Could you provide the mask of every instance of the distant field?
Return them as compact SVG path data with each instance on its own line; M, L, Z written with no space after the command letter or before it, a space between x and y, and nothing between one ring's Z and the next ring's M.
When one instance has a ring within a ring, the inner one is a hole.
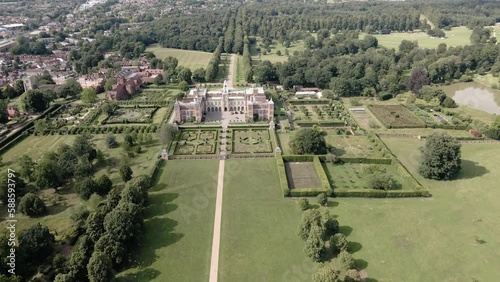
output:
M153 44L147 47L146 52L153 52L158 59L163 59L169 56L177 58L180 66L183 66L189 68L193 71L198 68L206 68L212 56L212 53L199 51L183 50L179 49L167 48L163 48L157 44Z
M268 60L273 63L279 62L283 62L288 60L288 56L285 55L286 48L281 44L276 42L276 43L270 45L271 52L269 52L265 55L261 54L263 50L258 53L257 48L261 48L260 45L262 42L261 40L257 40L256 44L252 45L250 50L252 55L252 60L254 61L254 65L261 61ZM304 43L302 39L298 41L292 42L288 50L290 57L296 51L300 51L304 50ZM279 49L281 53L280 57L276 54Z
M452 31L445 31L446 35L445 39L436 38L432 38L424 32L416 32L412 34L404 33L400 33L394 32L388 35L373 35L378 39L379 45L389 48L398 48L402 40L418 41L419 47L424 48L437 48L440 43L446 43L448 47L453 46L462 46L470 44L470 36L472 33L472 31L465 27L458 27L450 29ZM367 34L363 33L360 33L360 38L362 38Z

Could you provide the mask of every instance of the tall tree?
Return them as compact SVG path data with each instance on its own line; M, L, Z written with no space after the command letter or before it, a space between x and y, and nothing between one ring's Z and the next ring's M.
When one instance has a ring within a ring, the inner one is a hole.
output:
M434 133L427 137L425 146L420 148L421 153L421 157L419 169L419 173L426 178L441 180L447 180L452 178L457 175L461 167L461 144L456 139L445 133Z
M423 68L421 67L417 67L412 70L411 75L405 82L405 86L416 95L418 96L419 94L420 89L425 85L429 85L430 84L430 80L427 75L427 71Z
M113 272L111 259L104 253L99 251L95 251L89 261L87 267L88 273L88 277L90 282L107 282L112 280L113 276Z

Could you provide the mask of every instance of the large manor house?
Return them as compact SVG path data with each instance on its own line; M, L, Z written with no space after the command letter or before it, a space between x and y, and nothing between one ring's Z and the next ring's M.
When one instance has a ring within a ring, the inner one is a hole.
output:
M208 91L207 89L195 88L189 90L188 95L181 100L176 101L174 110L175 112L175 120L179 122L188 121L196 121L200 122L205 114L225 112L245 113L246 119L259 120L272 120L274 113L274 103L271 99L267 100L262 87L253 87L242 90L228 90L227 80L225 81L222 91Z

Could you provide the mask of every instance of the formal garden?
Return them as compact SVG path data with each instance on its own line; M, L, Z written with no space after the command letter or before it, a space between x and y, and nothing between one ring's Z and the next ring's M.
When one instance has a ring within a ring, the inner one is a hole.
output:
M232 138L231 136L232 144L232 153L238 154L239 153L271 153L273 150L269 132L268 128L249 128L245 129L232 129Z
M421 128L425 127L425 123L422 121L410 111L402 105L369 105L367 108L371 111L376 118L387 128Z
M159 108L160 107L137 107L133 106L131 107L118 107L105 119L100 124L117 124L138 123L153 123L153 117Z
M218 137L220 134L220 130L216 129L181 129L171 147L171 151L175 155L197 155L214 154L217 152L218 142Z

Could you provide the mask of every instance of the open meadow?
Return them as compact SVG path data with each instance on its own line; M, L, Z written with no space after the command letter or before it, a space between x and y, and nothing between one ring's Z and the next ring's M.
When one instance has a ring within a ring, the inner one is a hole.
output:
M199 68L206 68L212 56L212 53L199 51L185 50L170 48L164 48L157 44L152 44L147 47L146 52L150 52L154 53L157 58L162 60L165 58L170 56L178 59L178 65L189 68L193 71Z
M459 27L454 27L449 31L445 31L446 35L445 39L431 37L424 32L405 33L393 32L391 34L385 35L376 34L374 35L378 40L379 45L388 48L393 48L397 50L402 40L418 41L419 47L424 48L431 48L429 49L437 48L439 44L444 43L449 47L463 46L470 44L470 37L473 32L466 27L463 26ZM360 38L363 38L367 33L360 33Z
M362 247L353 257L366 260L368 276L380 281L474 281L493 281L495 277L500 277L500 252L497 247L500 243L499 235L500 208L498 204L500 193L495 182L499 182L495 174L500 168L500 160L490 156L500 154L500 147L498 143L476 144L463 144L462 151L463 171L455 181L437 181L424 179L417 174L418 158L418 147L425 143L415 139L401 139L391 138L383 140L407 168L433 196L429 198L407 199L334 199L339 205L331 210L339 216L339 222L347 221L353 229L349 239L362 243Z
M288 49L289 55L293 55L294 51L300 51L304 50L304 41L302 40L295 41L290 43L290 47L286 49L281 43L277 42L269 45L270 52L266 52L266 55L263 54L264 49L261 45L263 40L258 39L255 44L250 46L250 51L252 55L252 59L255 66L259 61L263 61L268 60L273 63L287 61L289 56L285 54L286 50ZM276 54L280 50L281 55ZM261 48L260 52L256 49Z
M117 275L119 281L132 281L136 282L157 281L208 281L215 205L218 165L216 160L177 160L175 161L168 161L162 165L155 183L149 192L149 204L145 211L145 226L143 243L141 248L137 250L133 267Z

